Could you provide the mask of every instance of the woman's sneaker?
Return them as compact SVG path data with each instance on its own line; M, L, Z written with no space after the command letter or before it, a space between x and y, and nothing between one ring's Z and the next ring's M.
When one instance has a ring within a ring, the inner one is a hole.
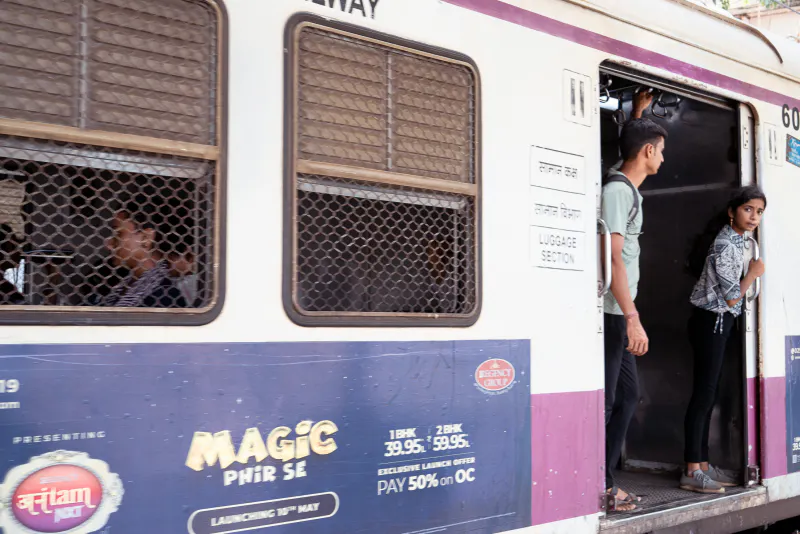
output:
M693 472L691 476L684 474L683 473L680 482L680 488L686 490L700 493L717 494L725 493L725 489L719 483L715 481L705 472L699 469Z
M703 472L706 474L713 480L719 484L724 487L734 487L739 485L734 478L729 476L722 471L718 468L709 464L709 469Z

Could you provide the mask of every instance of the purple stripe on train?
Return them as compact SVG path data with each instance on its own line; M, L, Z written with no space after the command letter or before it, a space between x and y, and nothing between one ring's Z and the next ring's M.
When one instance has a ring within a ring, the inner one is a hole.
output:
M772 478L788 474L786 446L786 377L769 377L761 379L761 393L760 397L761 417L761 465L763 478Z
M609 37L525 10L498 0L444 0L445 2L573 42L598 50L635 61L717 87L745 95L758 100L781 106L785 104L791 107L800 107L799 99L761 87L703 68Z
M603 419L604 391L593 391L531 395L532 435L532 525L538 525L571 518L594 514L599 511L599 496L603 490L604 472L604 423ZM760 454L763 478L773 478L787 474L785 384L784 376L761 379L760 402L757 402L756 379L748 378L749 463L758 464ZM760 444L758 438L757 409L760 403L761 410Z
M748 378L747 382L748 386L747 396L748 402L748 464L753 465L760 465L762 478L773 478L786 475L788 471L786 445L787 436L786 381L785 377L760 378L758 383L755 378ZM757 383L761 387L759 392L756 387Z
M755 378L747 378L747 400L748 444L748 465L757 465L759 456L760 446L758 439L758 413L757 409L759 405L757 388Z
M603 490L604 474L604 420L603 415L604 391L595 391L532 395L531 404L532 430L532 521L534 525L597 513L599 508L599 496Z

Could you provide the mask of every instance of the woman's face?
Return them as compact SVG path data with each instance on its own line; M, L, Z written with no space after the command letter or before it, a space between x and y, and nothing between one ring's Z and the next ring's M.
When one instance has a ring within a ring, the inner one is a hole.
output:
M765 209L765 202L761 199L753 199L738 207L733 215L732 213L734 227L736 230L752 232L759 226Z

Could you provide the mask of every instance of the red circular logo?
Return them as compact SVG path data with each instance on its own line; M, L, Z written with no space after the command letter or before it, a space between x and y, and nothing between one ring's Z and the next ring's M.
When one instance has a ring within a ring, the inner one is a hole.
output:
M95 513L103 498L103 490L100 480L88 470L74 465L62 464L44 468L28 476L16 489L13 495L12 508L14 516L20 523L35 532L48 533L56 533L71 530L89 520Z
M491 359L482 363L476 370L475 375L475 379L478 386L487 391L494 392L501 391L509 387L513 384L515 376L515 369L508 361L501 359Z

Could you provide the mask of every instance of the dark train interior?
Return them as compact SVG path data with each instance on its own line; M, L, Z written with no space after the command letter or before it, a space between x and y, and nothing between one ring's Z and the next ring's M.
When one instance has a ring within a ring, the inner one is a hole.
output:
M689 299L695 280L686 267L686 260L692 243L714 214L723 209L731 192L740 185L739 154L739 111L736 103L671 90L670 86L616 69L601 71L600 80L602 168L604 173L620 159L619 136L622 126L631 116L635 91L653 90L653 105L642 114L665 128L669 135L664 153L665 161L657 175L649 177L642 186L644 222L640 243L642 250L640 261L641 277L636 304L650 340L650 352L637 360L640 385L640 400L624 446L619 486L644 497L637 512L655 511L717 496L704 496L678 489L679 471L683 464L683 420L692 392L693 358L687 335L687 324L691 310ZM746 385L741 328L731 338L710 433L711 463L742 477L746 460Z

